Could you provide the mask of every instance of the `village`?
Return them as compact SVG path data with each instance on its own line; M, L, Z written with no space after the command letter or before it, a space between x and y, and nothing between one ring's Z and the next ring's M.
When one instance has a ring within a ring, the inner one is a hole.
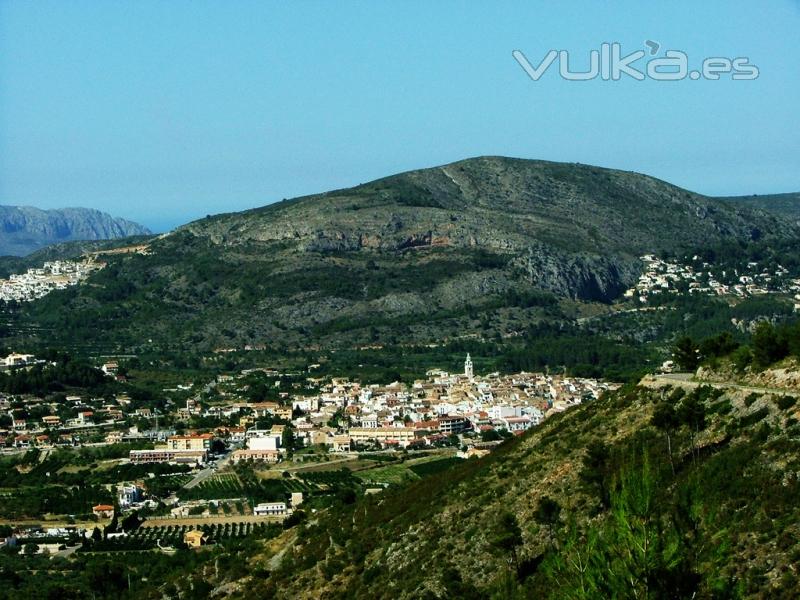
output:
M58 261L44 262L43 267L31 268L20 274L11 274L8 279L0 280L0 300L7 302L30 302L46 295L52 291L62 289L79 284L88 277L91 273L104 267L106 263L96 262L92 258L80 261Z
M624 297L646 304L659 295L684 293L723 296L732 296L742 298L771 294L780 294L793 295L795 310L800 310L800 279L792 279L788 277L790 271L779 265L771 271L767 268L759 269L758 263L750 262L744 270L721 270L695 256L691 260L701 268L660 259L654 255L650 254L639 257L646 267L635 286L625 292Z
M40 471L52 463L62 474L72 467L56 462L65 453L108 453L99 474L99 497L81 514L42 514L38 521L17 523L5 543L35 543L41 552L67 552L73 543L99 537L113 548L144 546L169 549L177 545L202 545L226 532L245 535L291 518L301 505L311 510L324 508L327 497L350 490L376 494L399 482L450 466L452 462L484 456L504 440L523 433L552 415L593 399L618 385L596 380L538 373L476 375L469 354L460 373L432 369L418 382L366 385L344 378L316 378L308 374L265 368L218 376L214 381L180 386L189 398L164 410L145 407L124 393L108 399L67 396L54 403L33 396L0 398L0 449L10 460L31 460ZM280 390L274 400L251 399L255 380ZM118 363L109 360L101 368L109 379L117 379ZM6 362L28 361L35 364L33 355L13 355ZM133 513L137 531L125 531L118 522L131 523ZM129 476L114 481L113 470ZM190 427L201 421L206 427Z
M73 388L61 394L6 393L0 396L0 458L7 474L0 492L7 506L0 519L0 545L24 544L40 553L64 554L78 547L99 551L158 550L166 552L212 544L225 538L255 535L346 498L389 492L392 486L440 472L462 461L484 457L506 440L525 433L552 416L613 391L620 384L557 373L478 374L469 353L457 373L433 367L417 380L364 383L355 378L318 375L319 363L292 368L264 366L223 371L177 382L149 398L130 391L125 364L110 356L93 362L97 376L113 385L99 395ZM791 279L783 266L767 272L752 262L745 273L720 271L694 257L692 267L645 255L645 271L625 296L647 305L661 294L700 294L744 298L766 294L794 295L795 311L800 305L800 280ZM84 280L91 272L105 266L92 255L80 262L50 262L0 283L0 300L27 301ZM0 360L0 371L13 375L59 365L31 354L12 353ZM264 349L258 344L244 350Z
M90 433L104 432L102 442L110 444L143 439L167 443L153 449L131 451L130 460L135 463L169 462L205 464L211 440L219 440L229 447L243 446L230 455L233 462L252 460L279 462L283 457L280 438L284 428L291 428L297 445L324 447L333 453L381 449L401 449L429 446L457 434L479 435L491 431L518 434L538 424L549 415L598 397L605 390L614 389L618 385L590 379L535 373L474 375L471 357L467 356L463 373L453 374L437 369L428 371L427 378L409 385L397 382L380 385L364 385L344 378L318 379L307 377L307 387L294 382L293 386L302 393L281 392L277 401L247 401L241 394L248 389L239 382L255 373L267 376L277 385L285 374L271 368L246 370L238 375L222 375L204 388L216 390L214 402L202 401L202 392L194 395L172 413L162 414L162 421L178 423L197 416L220 423L217 427L186 437L174 437L174 427L141 430L139 426L124 427L132 419L154 420L156 411L138 406L126 394L100 400L66 395L60 403L48 403L40 398L0 397L0 410L8 416L9 428L0 429L0 446L10 449L47 448L78 445ZM2 361L8 366L38 363L32 355L13 354ZM101 370L110 377L116 376L117 362L104 363ZM266 431L257 427L262 418L281 422ZM193 390L191 382L183 389Z

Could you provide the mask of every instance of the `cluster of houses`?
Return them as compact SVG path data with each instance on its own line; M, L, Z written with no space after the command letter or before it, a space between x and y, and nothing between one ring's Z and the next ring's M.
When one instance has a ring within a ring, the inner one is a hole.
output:
M62 446L77 446L91 437L101 435L106 443L115 443L140 440L143 436L125 427L126 419L132 417L152 418L150 408L138 408L127 394L121 393L111 397L88 398L80 395L69 395L47 399L31 394L0 395L0 448L26 449L34 447L47 448ZM31 354L12 353L0 359L0 371L27 369L47 362ZM118 374L118 363L110 360L101 366L103 374L123 382L126 378Z
M28 448L113 444L129 441L149 441L148 447L128 450L129 463L187 465L198 468L192 479L201 481L224 463L281 463L302 446L313 446L316 452L295 454L294 459L317 457L323 452L332 454L385 449L414 449L442 445L457 446L461 457L483 456L505 437L521 434L553 414L592 399L618 386L597 380L536 373L475 375L471 358L467 354L463 372L454 374L436 368L412 384L365 385L345 378L316 378L298 373L281 373L273 369L257 369L275 384L285 378L293 383L281 386L276 401L248 401L252 370L218 377L212 384L182 386L180 391L196 390L193 396L158 413L123 394L105 398L64 397L47 400L33 396L0 396L0 414L8 415L0 432L0 446L17 453ZM158 500L148 496L148 480L117 482L115 504L97 504L91 509L98 522L110 520L119 511L158 507ZM171 509L162 519L177 519L216 514L212 502L247 504L246 499L180 501L174 496L163 500ZM290 500L253 504L251 519L278 520L288 517L303 500L302 493L293 493ZM197 417L212 424L201 430L177 433L173 426ZM202 532L186 533L184 542L192 548L208 542ZM5 360L20 366L35 360L33 356L13 355ZM155 429L140 430L135 424L155 420ZM104 370L113 377L118 365L107 363ZM167 428L158 428L158 415L169 422ZM78 538L91 533L80 530Z
M365 385L344 378L318 379L306 376L306 383L295 383L292 392L281 392L277 401L246 401L243 397L247 389L246 378L253 370L218 377L215 400L204 400L198 393L161 416L173 421L186 421L196 416L219 424L203 431L177 435L174 429L158 427L158 413L134 402L124 393L107 399L70 396L52 402L35 396L0 397L0 414L6 414L5 426L0 427L0 446L18 449L81 445L91 437L94 443L115 443L144 440L156 443L154 448L131 450L129 458L134 463L206 464L215 439L234 450L229 456L232 463L249 462L279 463L290 449L284 447L285 428L291 428L292 446L324 447L334 453L383 448L409 448L453 444L454 436L493 437L489 432L520 434L539 423L549 415L598 396L615 385L598 380L532 373L475 375L471 358L467 356L463 373L452 374L438 369L429 371L426 378L409 385L396 382L384 385ZM130 420L134 418L157 427L140 431ZM6 361L33 361L35 357L12 354ZM103 369L113 377L118 365L108 362ZM263 369L267 376L280 379L279 371Z
M68 395L61 402L51 402L36 396L0 396L0 414L6 415L7 426L0 426L0 448L11 447L16 449L64 447L76 446L93 436L102 435L105 442L114 443L132 439L130 435L123 433L127 406L131 401L127 395L121 394L111 399L100 398L86 399L81 396Z
M201 465L207 461L214 437L212 433L193 433L185 435L172 435L167 438L165 444L157 445L154 449L138 450L131 450L129 454L130 461L135 464L158 463Z
M723 270L714 274L712 264L701 261L696 255L693 260L700 268L663 260L653 255L645 255L640 258L646 267L635 286L625 292L625 297L637 299L645 304L656 295L683 292L694 294L746 297L775 293L794 294L795 309L800 308L800 279L790 279L788 270L779 265L772 271L765 268L759 269L758 263L752 262L748 263L745 269L729 271Z
M409 388L397 383L383 386L362 386L355 382L335 379L323 386L318 396L293 401L293 407L303 413L293 421L296 436L312 444L325 444L332 452L349 451L361 448L426 447L466 433L482 434L495 430L517 435L539 424L549 415L598 396L604 391L615 386L598 380L528 373L509 375L492 374L481 377L474 374L472 361L468 354L463 373L453 374L440 370L429 370L427 379L416 382Z
M63 289L78 284L89 276L93 272L104 267L105 263L89 259L82 261L57 261L45 262L42 267L28 269L25 273L17 274L11 274L8 279L0 280L0 300L6 301L27 302L35 300L44 296L54 290Z
M293 445L322 446L335 453L394 448L421 448L448 442L464 434L479 441L491 432L518 435L537 425L549 415L594 398L616 385L597 380L531 373L508 375L492 374L482 377L474 374L471 358L467 356L463 373L453 374L440 370L428 371L427 378L408 386L399 383L366 386L350 380L335 378L326 382L318 382L318 394L292 396L286 393L280 402L256 402L224 401L203 408L192 399L182 411L203 416L224 418L237 424L215 428L214 435L237 448L231 454L231 462L256 461L275 463L283 460L288 449L283 447L285 428L291 426ZM131 451L131 460L181 461L183 451L187 460L194 460L196 456L187 449L179 451L172 447L149 451ZM258 422L266 417L284 422L259 429ZM194 434L192 450L201 451L201 434ZM231 390L237 389L236 378L225 380Z

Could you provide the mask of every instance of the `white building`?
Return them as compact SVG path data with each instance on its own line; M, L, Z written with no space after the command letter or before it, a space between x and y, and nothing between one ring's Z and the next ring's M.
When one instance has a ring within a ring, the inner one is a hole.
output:
M500 420L505 426L505 428L510 432L518 432L525 431L534 425L529 417L507 417Z
M10 367L24 365L34 361L35 358L34 355L26 354L21 354L14 353L7 355L4 360L5 366Z
M119 490L118 497L120 508L126 508L135 503L141 501L143 492L142 488L141 488L135 484L131 485L120 485Z
M287 506L285 502L271 502L269 503L261 503L255 506L253 510L255 516L283 515L287 514Z
M247 441L247 448L253 450L279 450L281 443L281 435L269 433L267 434L250 437Z
M508 405L496 405L487 408L486 411L491 419L501 419L509 417L520 416L520 408Z

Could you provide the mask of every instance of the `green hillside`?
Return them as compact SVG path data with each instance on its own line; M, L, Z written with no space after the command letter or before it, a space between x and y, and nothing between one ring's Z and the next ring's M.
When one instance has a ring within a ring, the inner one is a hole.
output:
M397 175L353 188L278 203L260 209L199 220L151 242L151 254L108 257L109 266L82 285L49 296L12 314L21 331L40 331L42 343L77 344L112 351L209 349L264 344L281 351L318 347L350 347L361 344L438 344L471 335L510 338L539 323L567 321L584 312L587 303L610 303L635 281L642 267L637 257L646 252L678 252L725 243L733 246L789 244L798 237L798 228L780 217L703 197L644 175L574 164L487 157Z
M800 422L799 387L787 391L744 389L723 383L709 385L664 377L649 378L547 419L542 425L502 444L487 456L453 463L453 459L391 463L407 475L392 478L378 468L371 477L396 482L378 493L363 495L343 490L324 505L310 503L280 527L274 526L248 539L223 539L201 552L180 550L175 555L131 550L110 555L89 550L66 558L0 552L0 598L229 598L239 600L270 598L339 599L551 598L560 600L606 598L795 599L800 580L795 570L800 558ZM772 376L785 378L787 368L796 372L797 362L775 364ZM346 471L326 471L324 482L354 477ZM114 548L114 543L99 540L93 548Z
M793 569L800 557L800 508L797 503L800 432L796 402L789 397L690 386L673 388L652 382L646 387L628 388L551 419L531 433L505 444L485 459L472 459L442 474L387 491L315 517L272 544L254 564L268 572L242 579L233 597L322 598L794 598L800 581Z
M768 211L797 220L800 219L800 193L787 193L783 194L776 194L727 197L718 198L735 206L741 206Z

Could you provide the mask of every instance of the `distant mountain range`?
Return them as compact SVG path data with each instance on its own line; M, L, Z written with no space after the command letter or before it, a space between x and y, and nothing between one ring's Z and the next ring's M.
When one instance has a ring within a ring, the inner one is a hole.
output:
M794 219L800 220L800 192L796 193L791 193L764 195L754 195L746 196L724 197L718 199L735 204L769 211Z
M136 223L120 218L115 218L98 210L83 208L71 208L44 210L32 207L8 206L0 206L0 255L24 256L51 244L77 240L98 240L111 239L151 233L148 229Z
M437 167L403 173L354 187L285 201L249 211L220 215L195 221L151 242L149 255L117 256L86 285L51 295L31 307L30 317L57 336L107 342L123 349L150 339L180 348L238 347L267 340L288 350L307 346L404 342L423 343L481 333L496 325L500 332L519 331L557 309L538 296L544 294L564 302L611 302L636 281L643 267L638 257L649 252L682 252L724 243L747 244L755 240L800 240L798 224L777 214L703 196L645 175L584 165L482 156Z

